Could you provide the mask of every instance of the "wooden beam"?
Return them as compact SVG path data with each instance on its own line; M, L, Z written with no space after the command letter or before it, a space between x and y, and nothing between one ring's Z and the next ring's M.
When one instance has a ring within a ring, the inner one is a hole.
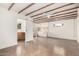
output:
M27 6L18 12L18 14L19 14L30 7L36 3L31 3L31 4Z
M48 21L46 22L51 21L57 21L65 19L72 19L78 17L75 15L70 15L72 16L66 15L68 16L62 17L63 16L54 18L49 19L39 20L35 20L35 22L43 21L41 22L45 21L43 22ZM57 19L59 20L56 20Z
M79 8L79 7L76 7L72 8L60 11L53 13L53 15L56 14L67 11L73 10ZM37 19L42 17L44 16L39 16L41 17L34 18Z
M12 10L11 9L14 5L16 3L12 3L8 9L8 10Z
M48 19L52 19L51 18L63 17L74 15L78 16L77 15L77 13L73 13L75 14L69 14L68 16L68 14L60 16L55 16ZM46 19L48 18L44 18L42 19L37 19L40 20Z
M64 19L65 20L74 19L78 17L75 15L71 15L71 16L59 17L56 18L58 19L54 18L50 19L49 21L59 21ZM54 19L55 19L56 20L54 20Z
M59 21L65 19L65 20L74 19L77 17L75 16L70 16L70 17L58 18L58 20L52 19L50 20L46 19L42 21L43 20L39 20L33 22L35 23L37 23L48 22Z
M62 18L64 18L67 17L65 18L70 17L74 17L72 16L77 17L77 14L70 14L72 15L68 15L57 17L55 17L54 19L59 18L57 19ZM50 18L52 19L54 18L52 18Z
M63 17L75 15L77 16L77 14L75 13L73 14L68 14L59 16L51 17L50 20L52 18ZM48 18L43 18L46 19ZM39 20L41 20L40 18Z
M74 12L71 12L60 14L53 16L50 17L62 16L60 15L66 15L70 14L70 15L75 13L76 15L77 13L77 11L72 11Z
M33 13L43 9L48 7L54 4L55 3L50 3L52 4L49 4L45 6L33 11L25 15L26 16L27 16Z
M73 11L65 13L54 15L50 17L53 17L59 16L67 14L77 13L77 9L76 11ZM36 18L39 19L46 19L46 17L44 18Z
M76 13L77 15L77 11L72 11L74 12L70 12L61 14L55 15L56 16L58 16L66 14L71 14ZM54 17L54 16L50 16L53 17Z
M56 8L54 9L49 10L38 14L32 16L30 17L34 17L40 15L44 13L50 12L61 8L71 5L75 4L74 3L71 3L64 5Z

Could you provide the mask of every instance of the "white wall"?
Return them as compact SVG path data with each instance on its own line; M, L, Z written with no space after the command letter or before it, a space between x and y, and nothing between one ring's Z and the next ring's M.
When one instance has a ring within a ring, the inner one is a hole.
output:
M47 37L48 29L48 22L44 23L35 24L35 27L33 27L37 29L39 26L40 30L37 30L38 36L45 37Z
M24 16L20 14L18 14L12 11L8 11L8 10L0 6L0 49L5 48L12 46L17 45L17 19L23 19L24 20L28 19L26 22L26 28L28 29L24 30L21 31L27 31L26 34L25 39L26 37L25 41L28 41L33 40L33 23L32 19Z
M17 29L18 32L26 32L26 21L22 19L17 19L17 24L21 23L19 24L21 24L21 29Z
M25 42L33 40L33 19L29 18L28 19L26 22L26 34L25 39L26 37Z
M77 22L77 41L79 44L79 7L78 9L78 14L76 22L77 20L76 24Z
M67 39L76 40L76 31L75 27L76 29L75 25L76 27L75 23L75 19L72 19L68 20L63 20L59 21L49 22L49 27L48 30L49 28L48 32L49 30L48 35L50 37L62 38ZM65 24L61 27L54 27L53 24Z
M17 30L16 28L17 28L16 24L17 26L17 18L15 13L12 13L12 12L5 9L1 7L0 8L0 49L12 46L17 44L17 32L16 34Z

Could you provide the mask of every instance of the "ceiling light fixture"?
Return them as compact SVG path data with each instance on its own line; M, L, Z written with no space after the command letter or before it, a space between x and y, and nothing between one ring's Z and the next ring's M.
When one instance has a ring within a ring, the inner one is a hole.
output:
M53 15L46 13L44 13L43 15L48 18L49 18Z

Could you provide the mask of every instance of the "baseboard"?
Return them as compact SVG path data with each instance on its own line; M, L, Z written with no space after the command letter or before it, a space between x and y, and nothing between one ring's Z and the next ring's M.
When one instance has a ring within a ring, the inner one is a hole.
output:
M53 37L47 37L49 38L60 39L64 40L62 39L67 40L74 40L72 39L67 39L63 38ZM74 41L76 41L75 39Z
M29 40L24 41L27 42L34 40L35 39L31 39Z
M42 37L47 38L47 36L36 36L38 37Z
M3 49L9 48L10 47L17 46L17 43L15 44L4 47L0 48L0 50Z

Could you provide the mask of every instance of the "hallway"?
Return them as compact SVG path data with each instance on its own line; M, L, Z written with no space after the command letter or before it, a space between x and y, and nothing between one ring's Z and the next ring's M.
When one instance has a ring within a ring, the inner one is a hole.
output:
M38 38L32 41L26 43L26 45L25 47L23 41L19 41L19 44L16 46L11 47L0 50L0 55L3 56L17 56L15 55L20 56L65 56L63 55L72 56L79 56L79 44L74 40L66 40L62 39L50 38L38 37Z

